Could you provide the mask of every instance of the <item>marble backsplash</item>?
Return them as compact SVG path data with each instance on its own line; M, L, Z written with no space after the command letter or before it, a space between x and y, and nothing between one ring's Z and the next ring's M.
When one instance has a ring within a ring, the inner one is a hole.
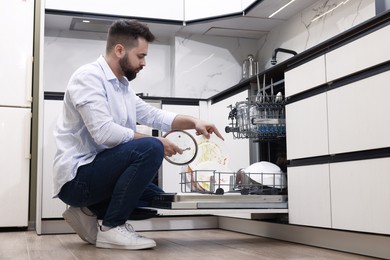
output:
M187 38L175 37L174 79L173 96L178 97L184 97L207 98L218 93L227 88L236 84L241 80L242 72L241 64L248 54L256 52L256 40L226 37L198 36L195 35Z

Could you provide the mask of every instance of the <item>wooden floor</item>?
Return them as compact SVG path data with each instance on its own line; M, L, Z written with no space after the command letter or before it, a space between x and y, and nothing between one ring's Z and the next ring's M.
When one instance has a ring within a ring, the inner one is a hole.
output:
M372 258L308 246L286 242L217 229L213 230L167 231L139 232L145 236L155 239L158 246L152 249L134 251L105 249L99 249L82 241L78 236L73 234L55 235L44 235L38 236L34 231L18 232L0 232L0 260L10 259L14 260L35 259L45 260L88 259L92 260L101 259L119 260L124 259L145 259L149 260L156 259L182 260L193 259L207 260L226 259L242 260L265 259L328 259L347 260L372 259Z

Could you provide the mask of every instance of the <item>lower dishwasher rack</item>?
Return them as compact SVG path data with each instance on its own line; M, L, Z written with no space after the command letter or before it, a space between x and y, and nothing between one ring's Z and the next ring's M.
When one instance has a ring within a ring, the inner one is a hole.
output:
M287 195L287 186L286 173L282 172L274 173L256 173L230 172L223 172L212 170L192 170L181 173L181 193L166 193L156 196L151 207L172 210L189 210L195 214L204 214L212 212L214 216L218 212L226 214L235 212L258 213L287 213L288 204ZM164 213L169 215L169 211Z

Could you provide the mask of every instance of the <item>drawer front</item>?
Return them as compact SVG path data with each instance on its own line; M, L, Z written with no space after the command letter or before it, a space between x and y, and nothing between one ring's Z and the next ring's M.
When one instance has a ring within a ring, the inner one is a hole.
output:
M286 133L287 155L288 160L294 159L310 157L324 155L328 155L328 141L327 110L326 93L324 93L297 102L286 105Z
M390 117L387 115L390 110L390 104L389 100L390 94L390 89L388 85L390 81L390 71L379 74L327 92L328 98L329 150L331 154L387 147L390 147Z
M317 165L294 167L288 167L288 185L289 193L288 197L289 217L289 222L292 224L314 226L331 228L330 196L329 173L329 164L323 164L321 165Z
M379 159L365 160L339 163L334 163L330 165L332 208L332 228L377 233L390 234L390 227L389 223L390 215L390 191L389 187L390 179L390 158L383 158Z
M326 68L327 80L331 81L375 65L390 60L390 53L389 49L390 43L390 26L387 26L357 40L347 44L326 54Z
M307 90L325 83L326 81L325 74L326 76L325 69L325 56L321 56L314 59L304 64L285 73L285 92L287 97Z

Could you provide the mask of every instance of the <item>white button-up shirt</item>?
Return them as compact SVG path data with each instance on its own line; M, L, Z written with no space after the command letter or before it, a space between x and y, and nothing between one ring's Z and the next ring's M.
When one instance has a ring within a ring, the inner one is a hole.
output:
M102 55L97 61L83 66L73 74L69 82L64 96L63 111L58 120L54 135L56 140L57 150L54 161L54 198L58 195L62 186L76 176L78 167L92 162L96 155L104 150L132 140L134 135L137 123L165 131L169 131L176 114L158 109L146 103L135 94L126 78L117 79Z

